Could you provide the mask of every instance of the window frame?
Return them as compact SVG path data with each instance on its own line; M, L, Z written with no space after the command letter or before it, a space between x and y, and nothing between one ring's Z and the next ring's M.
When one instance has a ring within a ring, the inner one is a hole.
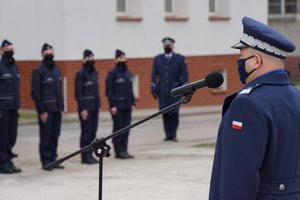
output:
M226 69L221 69L214 71L217 72L221 74L222 74L224 82L223 80L223 82L221 86L216 88L212 88L211 91L213 94L226 92L228 89L228 70Z
M128 15L128 0L116 0L116 11L118 16L121 16ZM119 6L118 5L119 1L124 1L125 5L125 11L119 11L118 8Z
M217 2L219 1L215 0L209 0L209 6L208 4L209 7L209 15L216 15L217 13ZM214 1L214 9L213 7L214 11L212 11L210 10L211 8L210 2L213 1Z
M294 0L295 12L293 13L287 13L286 10L287 3L286 0L280 0L280 13L270 13L270 7L271 5L270 0L268 0L268 18L270 19L274 19L291 18L295 18L297 14L297 0ZM290 3L290 5L291 5L293 6L294 5ZM275 5L277 4L275 3L274 3Z
M165 15L173 15L174 13L174 0L164 0L164 9ZM171 2L171 11L170 12L166 10L167 8L166 3L167 5L167 1Z

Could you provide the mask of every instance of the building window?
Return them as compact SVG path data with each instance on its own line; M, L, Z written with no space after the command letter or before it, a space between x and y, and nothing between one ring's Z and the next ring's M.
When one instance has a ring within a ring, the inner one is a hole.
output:
M129 22L127 21L137 22L142 20L141 13L141 4L140 0L116 0L116 7L117 15L116 20L119 21L124 21Z
M165 0L165 13L168 14L172 14L173 12L173 0Z
M134 75L133 78L133 93L136 99L137 98L139 97L139 76L138 75Z
M117 10L118 14L126 14L127 12L127 0L117 0Z
M230 15L229 17L230 10L230 6L229 0L208 0L209 18L210 21L215 21L230 20Z
M227 84L228 80L227 75L227 70L219 70L215 71L217 72L221 74L222 74L224 80L222 85L219 87L212 89L212 90L214 93L223 92L227 90Z
M165 20L168 21L186 21L189 19L187 15L188 0L166 0L164 1L165 5Z
M216 12L216 0L209 0L209 13L211 14L215 14Z
M269 0L268 9L269 7L269 18L283 18L296 17L297 9L297 0Z

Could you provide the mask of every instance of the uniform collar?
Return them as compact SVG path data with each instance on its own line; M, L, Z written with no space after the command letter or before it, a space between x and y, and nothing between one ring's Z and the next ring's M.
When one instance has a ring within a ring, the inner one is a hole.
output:
M277 73L284 72L284 69L275 69L277 70L273 70L259 76L256 78L270 74Z
M9 65L14 65L15 63L15 61L13 57L10 59L5 58L1 57L1 60L4 64Z
M261 85L289 85L290 83L287 73L282 70L275 70L264 74L258 77L249 83L245 85L244 89L260 84Z

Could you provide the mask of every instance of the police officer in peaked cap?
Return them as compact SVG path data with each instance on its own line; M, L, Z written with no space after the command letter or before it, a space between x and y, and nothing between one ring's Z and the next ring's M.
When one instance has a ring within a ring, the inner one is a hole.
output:
M151 85L151 92L155 100L158 98L159 100L159 108L162 109L178 101L179 97L175 98L170 95L170 91L174 88L178 87L187 83L188 81L188 72L185 57L180 54L174 52L174 46L175 40L169 37L162 38L164 53L157 55L154 59L152 68ZM177 141L177 130L179 123L179 108L172 110L167 113L163 114L163 122L165 134L165 138L164 141Z
M295 50L295 45L288 38L272 28L258 21L245 16L242 21L243 25L243 34L238 44L232 47L240 51L240 57L237 61L237 69L241 83L246 84L238 92L226 98L224 103L223 116L219 129L216 146L210 187L209 200L267 200L271 199L282 200L297 200L300 196L300 125L300 92L290 82L284 69L286 56Z
M16 142L17 137L18 117L18 111L20 103L19 96L19 72L13 56L14 52L13 44L7 40L3 40L0 50L1 57L0 64L0 173L7 174L17 173L21 172L21 169L15 166L11 159L18 156L12 152L12 148L13 148Z
M34 101L38 115L39 130L40 136L40 143L39 147L40 157L42 164L42 169L51 171L52 169L45 168L45 165L55 161L57 157L57 150L58 142L61 130L61 126L62 114L64 107L62 93L62 80L60 71L56 65L54 59L54 51L52 46L46 43L42 47L41 53L43 58L42 62L38 67L33 70L32 75L32 85L31 96ZM63 169L64 167L62 165L58 165L53 169Z
M100 106L99 86L98 73L95 67L94 53L90 50L86 49L83 53L83 64L81 69L77 72L75 80L75 95L78 105L78 111L80 122L81 127L80 146L82 148L90 144L96 137L97 130L98 126L98 118ZM82 163L87 164L95 164L99 162L93 157L92 153L93 153L91 148L90 150L86 151L81 154Z
M106 79L106 95L108 99L110 112L113 120L113 133L131 124L131 116L132 112L135 108L135 98L133 92L133 75L129 70L127 64L127 59L125 54L122 50L117 49L115 53L115 67L108 72ZM118 159L129 159L134 157L128 153L128 147L129 131L128 131L112 139L113 144L115 153L115 157Z

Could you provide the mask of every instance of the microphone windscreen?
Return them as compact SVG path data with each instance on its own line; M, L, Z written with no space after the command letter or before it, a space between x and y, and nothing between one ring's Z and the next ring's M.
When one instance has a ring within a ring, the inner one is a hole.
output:
M205 78L205 82L207 87L212 88L216 88L222 85L224 80L222 74L217 72L215 72L208 74Z

